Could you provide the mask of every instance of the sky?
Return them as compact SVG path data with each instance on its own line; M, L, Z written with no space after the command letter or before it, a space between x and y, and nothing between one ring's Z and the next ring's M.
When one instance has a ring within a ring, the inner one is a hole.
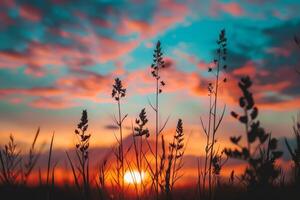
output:
M228 40L227 83L222 86L220 93L219 109L226 105L226 114L218 138L224 146L229 145L229 137L243 131L243 127L230 116L230 111L234 110L238 111L238 99L240 95L237 83L241 76L249 75L254 82L252 90L259 109L262 125L275 136L280 138L292 136L292 119L300 109L300 80L294 69L299 67L300 50L295 44L293 39L295 35L300 35L300 2L296 0L269 0L213 1L193 0L179 1L171 0L96 0L87 2L76 0L28 0L24 1L10 0L1 0L0 5L0 145L8 140L9 134L13 134L23 149L32 141L37 128L41 127L40 141L44 141L49 144L52 132L55 131L55 149L66 149L75 145L74 130L80 118L83 109L87 109L89 118L89 130L92 135L91 146L95 148L109 148L116 143L115 138L117 131L112 118L117 112L117 104L111 97L111 91L114 78L120 77L128 91L122 102L122 114L129 114L125 122L125 136L130 137L130 128L141 109L145 107L149 120L149 128L153 133L154 121L154 114L148 102L154 102L155 81L151 75L152 54L157 40L161 41L164 58L169 67L162 72L162 79L167 83L160 97L160 116L161 124L170 116L165 132L166 138L171 137L174 132L178 118L183 118L184 129L189 139L188 157L203 154L204 135L201 130L200 117L206 118L208 111L208 98L207 83L213 78L207 71L213 60L218 36L221 29L225 29Z

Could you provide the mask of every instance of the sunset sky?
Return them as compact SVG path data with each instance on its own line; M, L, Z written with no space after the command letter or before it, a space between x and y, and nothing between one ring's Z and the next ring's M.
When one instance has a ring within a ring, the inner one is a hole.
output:
M231 110L239 111L237 101L240 93L236 83L242 75L248 75L253 79L254 85L252 90L260 111L260 118L264 127L276 137L292 137L292 117L296 115L300 108L300 79L294 68L299 67L300 51L295 44L293 39L295 35L300 35L300 2L296 0L273 0L209 1L197 0L176 1L166 0L97 0L89 2L74 0L30 0L26 1L2 0L0 4L0 144L6 143L10 133L14 134L18 143L24 146L32 141L37 127L41 127L41 141L49 143L52 132L56 132L55 149L67 149L75 144L74 129L79 121L83 109L87 109L89 116L89 131L92 135L91 142L92 147L109 148L115 143L116 128L113 123L113 116L117 111L117 106L111 97L111 90L114 78L120 77L127 90L127 95L122 101L122 112L130 115L125 122L126 135L130 135L130 128L141 109L145 107L150 120L149 127L152 132L154 125L154 114L148 103L148 99L153 102L154 82L150 68L153 50L157 41L161 41L165 60L168 65L161 77L167 84L161 96L161 122L170 116L165 132L167 138L173 135L178 117L183 119L185 132L190 137L187 155L193 156L202 154L204 141L199 118L207 116L208 109L207 82L212 78L207 71L214 57L218 35L221 29L225 28L228 40L228 70L226 75L228 82L221 87L220 106L227 105L225 118L218 136L221 146L229 144L229 136L238 134L244 128L229 115Z

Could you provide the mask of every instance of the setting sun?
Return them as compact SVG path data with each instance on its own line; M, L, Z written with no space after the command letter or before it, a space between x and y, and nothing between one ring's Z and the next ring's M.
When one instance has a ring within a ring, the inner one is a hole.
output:
M124 179L126 183L131 184L139 184L143 181L141 180L144 180L146 176L145 177L145 172L141 172L141 173L135 170L131 171L126 171L124 175Z

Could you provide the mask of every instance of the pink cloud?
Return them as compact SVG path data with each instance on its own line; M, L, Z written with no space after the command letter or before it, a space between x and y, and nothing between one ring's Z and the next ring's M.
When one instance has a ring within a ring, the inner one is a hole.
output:
M0 3L1 8L2 7L6 7L10 8L16 5L16 4L14 0L1 0Z
M60 88L65 92L75 97L87 98L92 99L96 97L100 92L108 94L110 94L111 85L113 84L113 79L110 75L106 76L103 76L95 74L89 74L91 75L86 75L81 77L75 76L66 76L58 80L57 79L56 86Z
M0 22L2 25L0 29L0 30L9 25L13 24L14 22L14 20L8 16L6 12L0 12Z
M105 28L110 28L112 27L112 23L110 21L97 18L93 19L92 18L92 22L93 24L102 28L104 27Z
M192 96L205 95L207 94L205 83L205 79L203 79L200 75L195 72L187 72L181 71L177 69L175 61L169 58L166 58L165 61L168 67L167 67L161 71L161 75L162 79L166 84L166 85L163 89L164 92L169 93L182 92L186 92L187 94ZM137 70L131 73L124 79L129 87L131 91L135 91L140 94L148 94L154 92L155 81L151 75L150 67L139 70Z
M230 73L235 76L243 76L247 75L251 77L254 77L256 75L262 76L266 76L269 75L269 72L261 68L255 63L252 61L247 61L245 65L235 69Z
M34 100L29 100L28 105L36 108L53 109L59 109L73 107L79 104L75 102L79 99L84 99L96 102L102 102L109 101L106 99L110 98L110 90L113 83L113 79L111 75L103 76L89 72L85 74L84 70L81 75L66 76L59 79L54 83L54 86L48 87L21 88L12 88L0 89L0 95L3 100L7 100L15 104L22 103L22 99L29 97ZM97 96L101 94L109 98L102 98ZM16 94L19 97L15 97Z
M42 44L35 42L33 42L28 45L28 49L24 52L20 53L11 51L0 51L0 68L8 68L8 69L21 67L22 66L27 66L25 73L30 74L37 76L43 76L45 73L45 65L60 66L64 64L62 54L57 54L60 49L52 45Z
M180 57L181 58L198 67L199 69L204 70L208 70L208 68L212 65L209 63L205 62L205 61L198 58L194 55L190 55L181 51L177 50L175 50L174 53L175 55Z
M138 33L142 39L149 38L153 37L159 33L168 29L175 25L184 21L189 12L189 10L186 4L180 3L174 1L168 0L161 0L158 2L158 6L153 15L151 21L137 20L132 19L125 17L121 20L120 25L117 30L117 34L118 33L122 35L127 35L135 33Z
M42 16L42 14L40 10L32 6L28 5L24 5L20 6L19 12L20 16L26 19L27 20L34 22L39 22L41 20Z
M127 42L123 42L104 37L97 36L91 32L90 35L84 37L82 36L70 36L81 45L88 49L83 51L82 49L71 46L64 46L52 44L42 44L37 42L33 42L29 44L27 49L22 53L10 51L0 51L0 68L14 69L22 66L26 66L25 73L39 77L44 76L48 72L46 66L56 67L65 66L72 68L79 68L92 65L98 63L105 63L116 59L127 54L139 45L139 41L135 40ZM112 48L106 48L108 47L114 47Z
M44 44L37 42L32 42L27 45L29 47L23 52L10 52L0 51L0 68L17 68L25 65L25 73L31 75L38 77L44 76L52 71L57 71L53 68L64 66L74 69L115 60L129 53L137 47L141 41L140 39L132 40L126 42L99 35L92 29L86 28L87 34L84 36L54 28L49 31L57 36L70 39L76 42L71 46L66 46L55 44ZM188 5L168 0L160 0L158 8L155 12L151 22L141 21L123 17L120 25L116 31L123 34L130 34L135 32L140 34L142 38L149 38L154 36L164 30L169 28L177 23L183 22L188 13ZM40 10L32 6L26 5L22 5L19 9L21 17L34 22L41 20L42 14ZM109 21L100 19L91 19L93 24L103 27L110 28L115 28ZM112 9L107 8L106 12L111 15L116 14ZM80 15L84 20L90 16ZM51 71L46 67L47 66L51 67Z
M48 109L63 109L73 107L79 104L77 104L65 98L52 98L42 97L30 102L30 104L29 105L35 108Z
M24 54L16 52L10 51L0 51L0 68L16 68L21 66L22 65L26 64L26 56Z
M213 1L211 10L213 15L216 16L217 16L219 11L224 12L232 15L233 16L241 16L245 14L245 12L241 5L235 2L225 3L221 3L217 1Z
M272 48L268 48L267 51L269 53L271 53L277 56L282 56L286 57L290 56L291 52L292 51L288 49L283 47L274 47Z
M6 95L17 94L21 94L33 96L49 96L60 95L64 93L59 89L54 87L34 87L36 88L32 88L24 89L18 88L0 89L0 94L6 96Z

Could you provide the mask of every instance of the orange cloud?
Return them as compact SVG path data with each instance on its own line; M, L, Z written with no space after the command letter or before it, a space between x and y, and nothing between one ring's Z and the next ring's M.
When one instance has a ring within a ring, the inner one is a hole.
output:
M92 99L97 97L96 96L101 92L103 92L107 94L110 94L110 89L113 82L113 77L112 79L111 75L105 76L100 75L91 73L91 74L84 76L80 77L72 76L67 76L57 80L56 85L66 93L76 97L88 98Z
M300 109L300 97L295 97L291 99L287 99L277 102L271 102L273 103L268 102L262 103L258 103L259 107L263 109L267 109L275 111L280 111L295 110Z
M57 98L41 97L29 103L29 105L35 108L48 109L63 109L73 107L77 105L76 103L71 101L66 98L60 98L62 97Z
M63 94L63 93L60 89L52 87L43 87L39 88L34 88L24 89L16 88L4 89L0 89L0 94L3 95L17 94L21 94L37 96L50 96Z
M258 67L257 64L252 61L248 61L244 66L234 69L231 73L232 75L237 76L243 76L247 75L251 77L254 77L255 75L264 76L270 75L269 74L269 72L261 68L258 69L259 65Z

